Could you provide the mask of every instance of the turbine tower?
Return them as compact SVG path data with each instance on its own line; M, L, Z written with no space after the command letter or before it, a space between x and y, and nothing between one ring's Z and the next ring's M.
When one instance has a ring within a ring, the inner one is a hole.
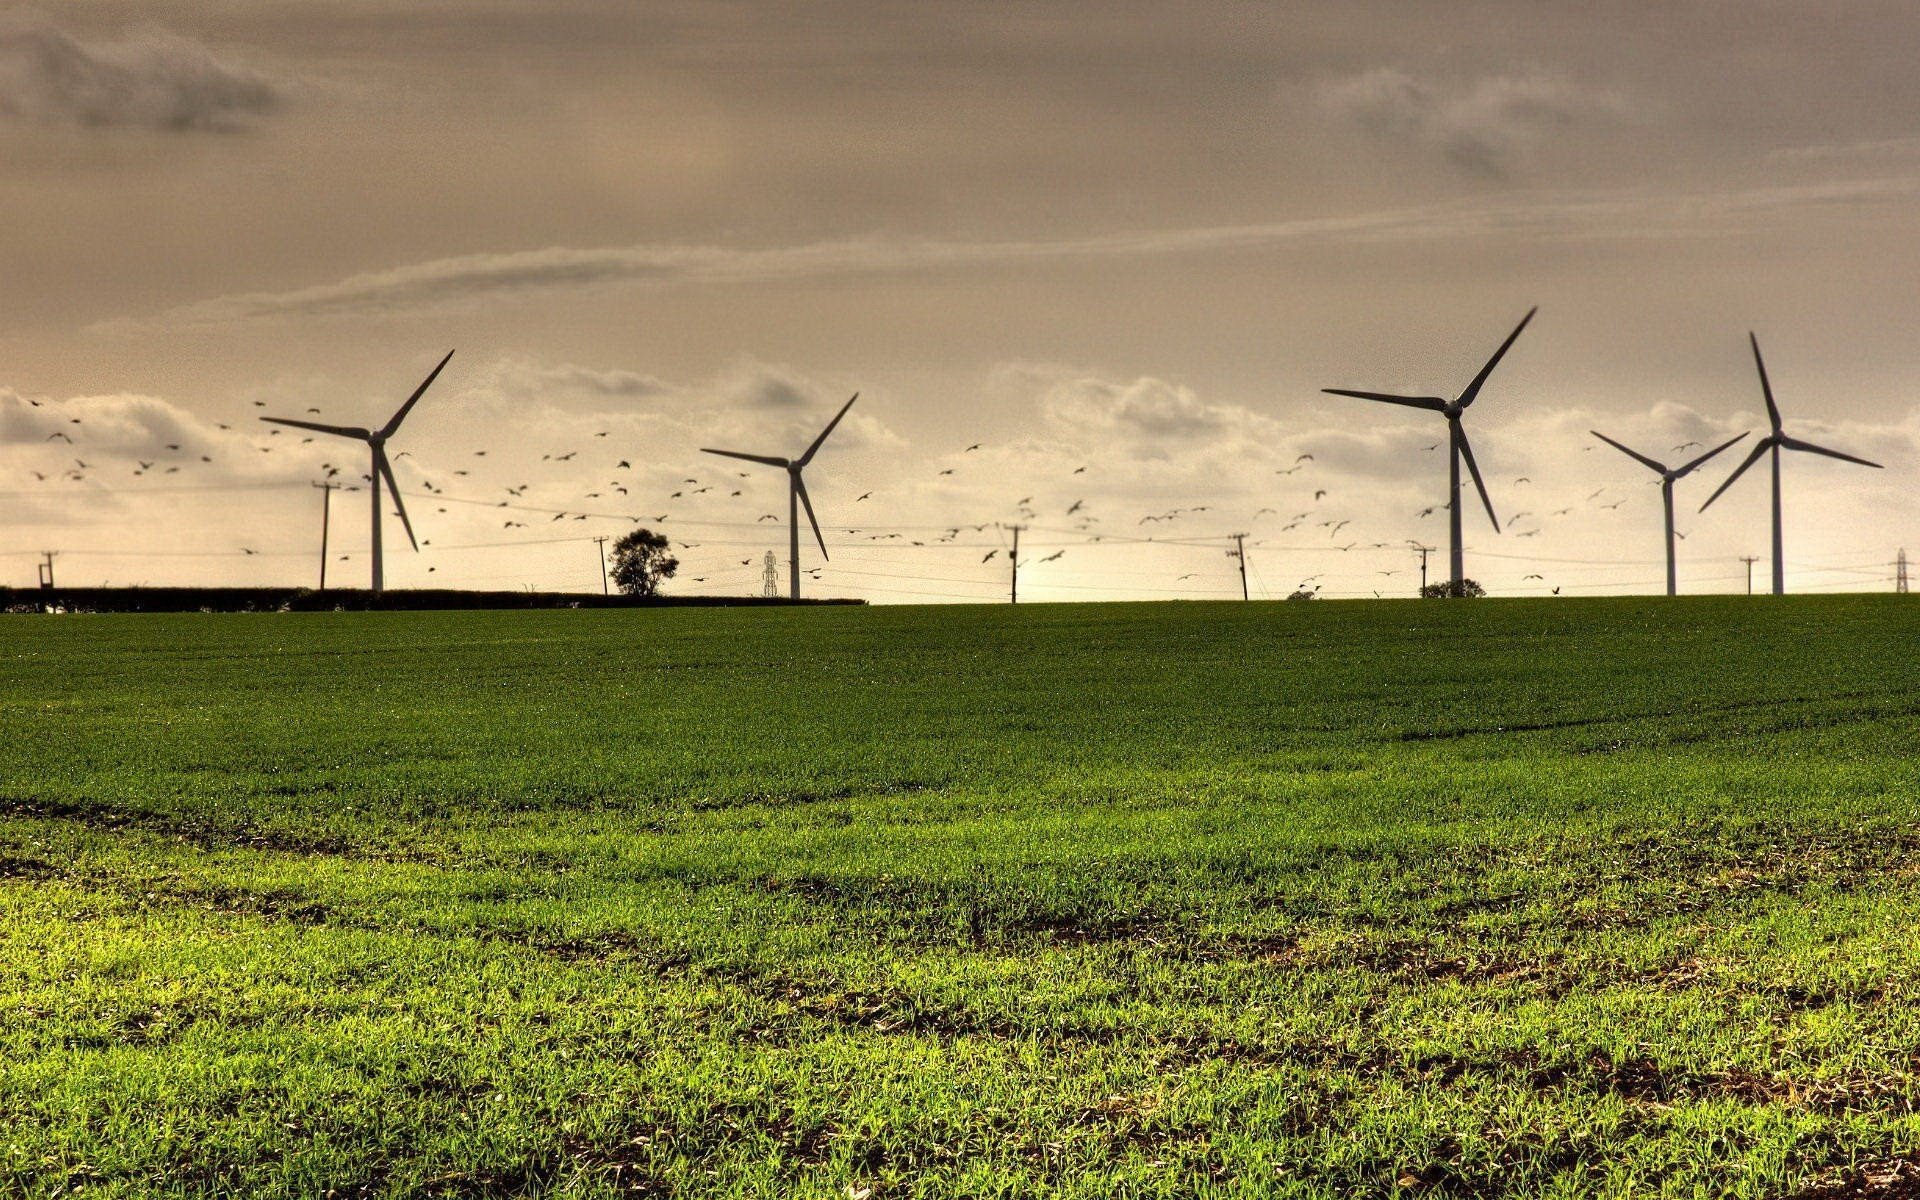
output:
M1460 472L1461 460L1465 461L1495 532L1499 532L1498 521L1461 422L1462 414L1475 400L1491 373L1536 313L1537 306L1528 312L1460 395L1452 401L1430 396L1409 396L1333 388L1323 389L1326 393L1417 408L1442 414L1448 422L1450 467L1449 483L1450 547L1451 582L1457 594L1464 580Z
M397 483L384 449L385 444L398 430L404 419L452 358L453 350L446 355L391 418L378 430L330 425L295 419L264 417L265 422L360 440L368 444L371 454L371 592L377 596L383 592L383 565L381 483L383 477L392 492L395 505L413 548L418 549Z
M837 413L800 457L791 459L703 447L703 452L782 468L787 471L789 483L790 575L791 600L800 600L800 541L797 523L799 508L803 504L825 560L829 558L820 529L804 484L802 472L858 397L857 391Z
M1772 485L1772 590L1775 595L1784 595L1784 567L1781 488L1781 449L1798 450L1880 469L1881 464L1785 435L1782 428L1782 418L1772 394L1766 369L1755 337L1750 331L1750 339L1772 431L1754 446L1750 454L1701 507L1702 513L1765 453L1771 452Z
M1661 487L1665 515L1667 596L1675 596L1677 592L1676 555L1673 492L1673 484L1748 435L1745 431L1677 468L1671 468L1616 441L1597 431L1589 430L1592 435L1660 474L1662 478Z

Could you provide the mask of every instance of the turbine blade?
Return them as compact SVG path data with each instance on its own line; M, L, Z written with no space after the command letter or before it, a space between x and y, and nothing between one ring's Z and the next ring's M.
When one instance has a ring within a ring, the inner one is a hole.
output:
M1676 479L1685 476L1706 462L1749 435L1749 431L1736 436L1697 457L1684 465L1673 474Z
M450 351L438 364L379 432L382 438L390 437L396 432L409 412L435 380L453 356L454 351Z
M784 468L790 466L789 459L758 455L719 449L703 448L702 452Z
M389 461L382 448L376 445L374 452L374 466L385 480L412 547L417 552L419 548L407 514L402 496Z
M809 463L826 439L858 398L859 393L856 392L828 424L800 458L796 461L796 465L802 468Z
M1664 474L1668 470L1664 465L1594 430L1589 430L1592 435L1655 471Z
M1500 531L1499 523L1483 480L1476 463L1464 428L1459 428L1459 441L1461 453L1485 507L1488 516L1496 534Z
M1866 459L1790 437L1782 437L1779 442L1784 448L1818 454L1869 467L1881 468L1881 464Z
M1770 437L1757 442L1748 456L1740 465L1703 504L1699 511L1703 512L1744 473L1768 451L1774 443L1774 439Z
M1537 312L1537 305L1529 311L1487 362L1459 398L1459 402L1462 408L1469 407L1494 369Z
M1413 407L1438 412L1446 412L1446 401L1437 397L1415 397L1336 388L1324 388L1323 392L1342 396Z
M811 524L821 551L823 559L830 559L802 477L796 471L792 477L793 483Z
M263 422L304 429L362 440L367 440L372 436L370 431L364 428L336 426L294 419L262 417Z
M1768 412L1772 431L1776 435L1780 434L1782 427L1782 419L1771 390L1769 377L1754 334L1750 331L1750 341L1763 389L1763 395Z

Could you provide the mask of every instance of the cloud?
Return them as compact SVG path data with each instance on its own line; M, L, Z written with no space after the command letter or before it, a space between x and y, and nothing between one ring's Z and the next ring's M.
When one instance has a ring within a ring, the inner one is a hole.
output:
M1155 438L1189 438L1220 432L1227 421L1227 411L1218 406L1202 403L1190 389L1153 378L1140 378L1124 385L1089 379L1074 380L1055 387L1043 401L1049 414L1057 420L1096 422Z
M156 328L221 327L253 322L330 317L373 317L466 307L490 301L617 286L730 285L783 280L887 275L921 276L950 271L1073 259L1096 260L1275 249L1296 244L1486 237L1560 239L1719 236L1769 213L1845 205L1898 204L1920 195L1920 178L1897 176L1822 181L1709 192L1652 195L1636 192L1547 196L1500 204L1454 204L1244 225L1187 227L1046 241L958 241L859 239L766 248L736 248L708 245L635 245L584 249L561 247L430 260L304 288L222 296L172 309L152 319L103 322L93 331L123 335Z
M1507 179L1523 157L1547 134L1587 119L1620 115L1625 105L1615 92L1585 87L1552 75L1496 76L1453 87L1428 84L1396 69L1382 67L1322 86L1319 99L1328 110L1386 141L1436 154L1459 172L1485 179Z
M824 390L787 368L758 363L747 363L739 367L719 383L718 391L729 402L750 407L783 409L823 404Z
M543 397L555 394L601 399L645 399L668 394L674 390L672 385L655 377L623 369L598 368L572 364L547 364L524 358L502 358L481 370L496 387L530 397Z
M98 128L131 128L161 131L232 131L281 107L287 96L283 85L259 71L225 60L200 43L158 29L147 30L118 41L83 41L39 17L17 16L0 21L0 116L42 123Z

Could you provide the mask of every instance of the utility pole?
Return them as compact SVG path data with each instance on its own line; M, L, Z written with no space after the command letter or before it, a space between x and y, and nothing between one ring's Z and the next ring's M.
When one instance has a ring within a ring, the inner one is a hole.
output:
M341 486L330 480L313 483L312 486L323 491L323 509L322 536L320 548L319 590L323 591L327 588L326 582L330 521L330 500L332 491Z
M44 561L39 566L39 587L44 590L51 590L55 587L54 578L54 560L56 556L55 552L43 552Z
M1754 565L1758 560L1758 556L1741 556L1740 560L1746 564L1747 570L1747 594L1752 595L1752 570Z
M1421 576L1420 593L1423 597L1427 589L1428 576L1428 555L1436 548L1415 542L1413 549L1420 554L1420 570Z
M1904 548L1900 548L1898 552L1895 564L1896 569L1895 590L1897 594L1905 594L1909 593L1908 568L1908 561Z
M603 587L603 596L610 594L606 567L605 544L608 540L608 536L603 535L593 538L599 549L600 565Z
M765 556L763 566L763 598L775 600L778 596L778 561L774 552L768 551Z
M1019 542L1020 533L1024 527L1016 524L1008 527L1012 534L1012 543L1009 555L1010 571L1010 602L1017 605L1017 577Z
M1243 596L1243 602L1250 600L1248 587L1246 563L1244 548L1244 539L1247 534L1243 532L1231 535L1235 542L1236 550L1228 552L1230 556L1238 559L1238 567Z

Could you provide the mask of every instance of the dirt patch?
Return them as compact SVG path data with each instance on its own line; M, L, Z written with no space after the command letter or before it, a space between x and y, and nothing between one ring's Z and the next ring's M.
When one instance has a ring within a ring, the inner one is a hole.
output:
M50 878L63 873L52 864L42 860L26 857L0 855L0 882L20 881L29 882Z
M0 817L68 821L95 830L111 832L134 830L172 838L201 850L249 849L303 856L325 856L386 861L410 860L409 856L371 850L338 837L302 834L247 825L222 826L183 815L144 810L9 797L0 799Z
M1907 1159L1892 1159L1860 1166L1836 1175L1831 1179L1791 1194L1786 1200L1920 1200L1920 1162Z

